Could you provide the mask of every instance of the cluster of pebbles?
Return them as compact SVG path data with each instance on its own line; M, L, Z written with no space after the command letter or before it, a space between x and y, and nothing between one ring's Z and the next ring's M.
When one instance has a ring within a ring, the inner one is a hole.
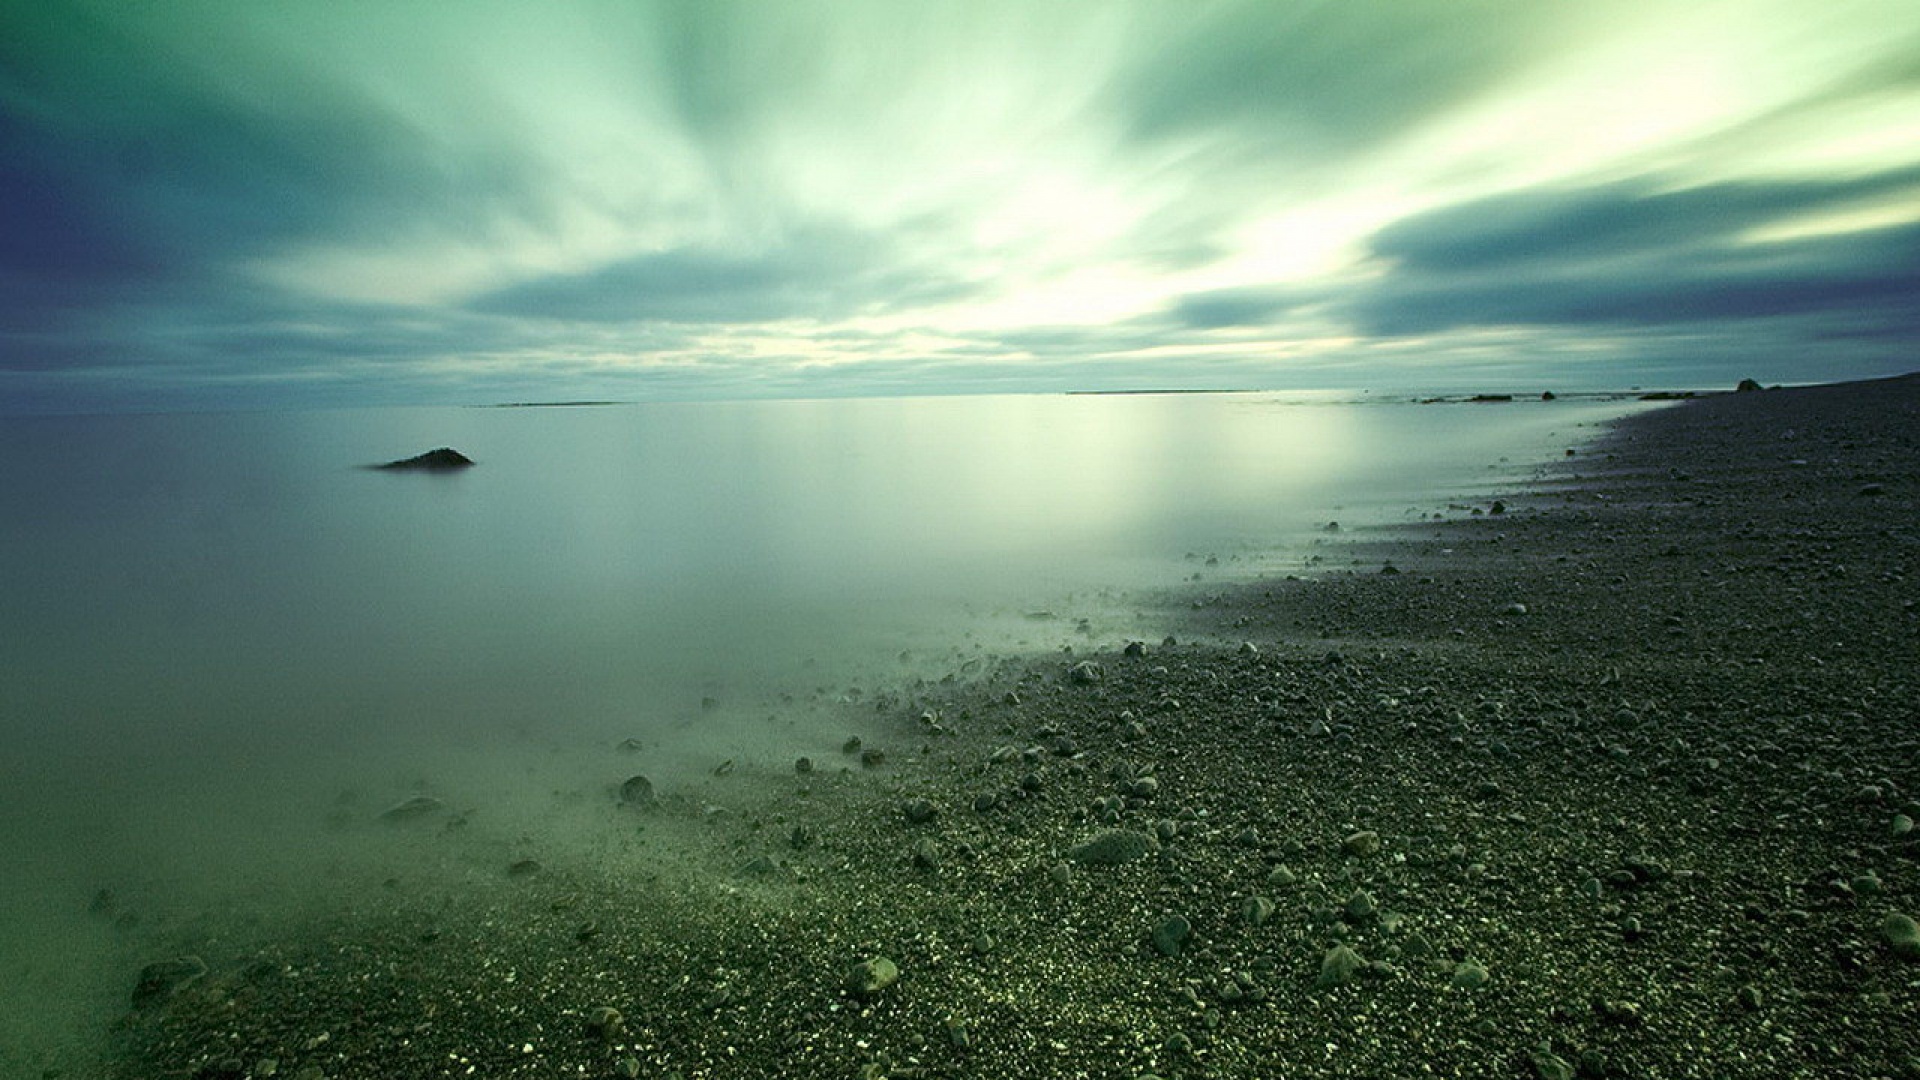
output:
M1599 1077L1920 1076L1920 835L1920 614L1920 382L1908 381L1709 397L1633 418L1491 506L1385 532L1344 532L1315 576L1189 593L1167 608L1166 640L996 663L965 679L907 687L846 718L858 738L787 770L729 769L694 797L610 774L605 827L684 841L676 869L554 858L485 889L392 891L359 911L240 949L213 939L134 976L121 1076L1059 1077L1476 1076Z

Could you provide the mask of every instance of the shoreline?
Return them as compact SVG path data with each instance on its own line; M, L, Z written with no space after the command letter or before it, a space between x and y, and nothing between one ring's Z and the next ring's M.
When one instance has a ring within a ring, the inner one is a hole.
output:
M1920 818L1920 735L1914 732L1920 378L1872 383L1707 396L1629 418L1490 512L1344 533L1332 549L1357 563L1308 578L1205 587L1165 610L1171 644L1150 642L1004 663L959 680L902 687L846 714L860 747L809 772L714 777L696 794L643 808L604 799L604 856L476 880L404 872L334 916L289 927L194 927L171 951L203 958L208 970L127 1016L111 1075L357 1077L514 1076L1238 1076L1519 1075L1920 1075L1920 970L1880 936L1886 914L1920 910L1912 819ZM864 997L845 985L855 964L886 956L900 979ZM426 833L392 839L399 853L451 843Z

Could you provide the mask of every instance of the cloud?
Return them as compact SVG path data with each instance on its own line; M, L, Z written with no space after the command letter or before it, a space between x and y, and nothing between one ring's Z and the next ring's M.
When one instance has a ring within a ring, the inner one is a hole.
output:
M200 0L164 5L68 0L10 11L0 42L0 372L44 402L66 372L83 396L108 383L305 393L325 384L383 398L512 388L519 397L575 397L629 380L642 393L773 393L1156 382L1346 380L1368 362L1428 373L1424 357L1543 356L1576 337L1668 359L1706 337L1798 352L1812 365L1899 355L1920 152L1920 25L1908 0L1822 6L1786 0L1724 0L1682 8L1609 0L1574 5L1485 0L1429 5L1234 0L1197 7L1120 0L899 5L888 0L637 0L633 3L286 5Z
M879 313L900 307L953 301L971 294L977 286L950 276L950 267L916 267L882 240L842 231L815 230L794 236L764 251L735 253L693 248L641 255L584 273L556 275L528 280L476 297L464 306L474 311L547 320L600 322L749 323L797 318L829 321Z
M1335 306L1364 333L1387 336L1428 334L1464 327L1548 324L1648 326L1820 315L1872 325L1908 307L1920 288L1920 170L1904 169L1845 180L1720 184L1666 192L1642 181L1571 190L1521 192L1457 205L1396 223L1373 238L1372 253L1387 263L1385 275ZM1795 236L1791 226L1891 196L1906 200L1912 217L1885 227Z

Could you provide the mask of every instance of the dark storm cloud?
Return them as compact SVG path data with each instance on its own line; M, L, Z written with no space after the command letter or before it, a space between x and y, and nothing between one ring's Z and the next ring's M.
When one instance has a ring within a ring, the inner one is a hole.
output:
M1642 326L1821 315L1877 326L1909 309L1920 288L1920 225L1772 240L1750 240L1743 234L1920 188L1920 172L1909 168L1845 181L1718 184L1676 191L1651 190L1646 184L1615 184L1573 191L1524 192L1447 208L1398 222L1372 238L1372 251L1390 264L1386 278L1336 305L1367 334L1424 335L1462 327L1546 324Z

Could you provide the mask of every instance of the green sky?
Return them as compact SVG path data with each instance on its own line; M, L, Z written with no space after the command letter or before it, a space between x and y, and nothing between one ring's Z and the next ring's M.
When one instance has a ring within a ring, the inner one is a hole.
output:
M1047 3L16 3L0 16L0 410L593 397L648 398L1203 386L1536 387L1814 380L1910 370L1920 323L1920 6L1909 0L1858 2Z

